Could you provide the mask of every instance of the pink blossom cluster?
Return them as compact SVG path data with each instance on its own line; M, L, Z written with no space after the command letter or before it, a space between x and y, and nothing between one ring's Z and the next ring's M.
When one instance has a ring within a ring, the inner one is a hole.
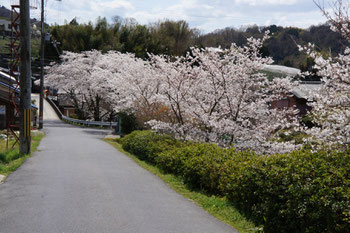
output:
M278 153L288 152L297 148L294 142L283 143L273 140L277 132L284 129L291 129L298 126L297 111L291 108L273 109L270 104L274 101L289 97L293 84L290 77L270 79L260 70L265 66L272 63L271 58L262 57L259 52L264 42L268 37L267 33L263 39L248 39L247 45L240 47L233 44L230 49L192 48L185 57L172 57L161 55L150 55L147 61L135 57L133 54L124 54L117 52L109 52L105 54L98 51L83 52L79 54L67 52L62 56L62 63L55 65L48 69L47 81L50 85L80 97L77 101L86 102L93 101L95 96L100 96L107 105L117 111L126 109L135 111L139 106L150 107L155 103L169 110L171 116L168 120L151 119L148 123L153 130L172 134L179 138L184 139L216 143L225 146L233 146L240 150L250 149L262 153Z
M308 46L298 48L303 51L314 60L315 64L314 69L317 70L317 75L321 77L323 85L317 90L310 93L309 100L312 107L311 116L316 126L310 129L304 129L304 131L311 136L304 140L311 143L315 149L321 148L340 149L345 149L350 142L350 65L350 48L348 48L341 54L336 57L327 57L316 51L313 45L309 44ZM349 24L350 20L348 13L350 5L349 1L338 0L333 1L332 12L326 10L319 5L320 8L329 21L333 30L340 33L344 38L350 41L350 29Z
M325 58L320 54L311 49L302 48L301 50L305 50L309 56L313 58L315 62L314 68L317 70L317 74L322 77L322 82L323 84L317 91L311 92L309 97L312 108L311 114L313 121L318 125L310 129L305 129L305 132L311 136L306 141L312 141L315 147L329 147L339 149L343 148L350 143L350 78L350 50L349 48L342 54L334 58L331 57Z

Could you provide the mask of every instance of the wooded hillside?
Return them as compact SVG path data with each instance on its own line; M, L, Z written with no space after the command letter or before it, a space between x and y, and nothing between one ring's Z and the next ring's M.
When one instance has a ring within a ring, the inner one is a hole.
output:
M110 25L106 19L99 17L95 23L80 24L74 19L70 22L64 25L59 26L57 25L50 28L53 38L60 43L59 49L77 52L95 49L104 51L113 50L135 53L139 57L143 58L147 57L147 53L175 55L183 55L191 46L204 47L217 47L228 48L233 42L240 46L246 43L246 39L250 37L262 37L266 30L271 31L271 37L264 45L261 52L265 55L272 56L276 64L284 65L303 69L304 70L312 64L312 61L308 60L305 55L299 52L297 45L305 45L309 43L315 44L317 49L327 55L335 55L340 53L348 44L338 33L331 31L328 24L313 26L307 29L303 29L291 27L284 27L273 25L265 27L252 26L238 29L234 28L227 28L215 31L204 35L194 28L190 28L186 21L175 21L167 20L161 21L147 25L140 25L133 19L123 19L120 17L114 17L113 21ZM55 53L55 50L50 51Z

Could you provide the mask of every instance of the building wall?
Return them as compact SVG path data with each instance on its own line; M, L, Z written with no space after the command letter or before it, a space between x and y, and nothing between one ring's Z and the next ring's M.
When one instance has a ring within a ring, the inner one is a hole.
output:
M73 108L63 108L63 112L64 116L69 117L70 117L75 114L75 109Z
M298 109L299 111L299 116L305 116L311 109L311 107L307 105L307 101L306 99L296 98L295 96L287 98L276 101L273 101L271 104L271 108L274 109L293 108L291 107Z
M3 27L5 31L10 32L11 30L11 21L7 19L4 19L0 18L0 25L2 29Z

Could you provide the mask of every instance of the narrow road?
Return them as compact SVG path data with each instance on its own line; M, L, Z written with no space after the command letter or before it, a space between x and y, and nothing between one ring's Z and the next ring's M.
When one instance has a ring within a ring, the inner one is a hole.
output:
M46 100L44 100L44 113L43 111L44 119L47 121L55 120L59 120L59 118L54 110ZM39 94L34 94L34 92L31 96L32 100L35 100L35 105L39 107L40 105L40 98ZM39 116L39 113L38 114Z
M101 130L74 127L55 120L45 121L46 137L43 139L38 151L15 172L8 177L5 183L0 185L0 233L198 233L205 233L238 232L225 224L220 222L192 203L173 191L157 177L151 174L136 164L129 158L101 140L107 131Z

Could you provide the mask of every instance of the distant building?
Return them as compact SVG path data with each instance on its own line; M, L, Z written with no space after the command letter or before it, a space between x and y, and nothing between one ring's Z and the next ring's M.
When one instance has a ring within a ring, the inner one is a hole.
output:
M0 31L9 32L11 32L11 21L8 19L4 18L0 18Z
M297 86L293 88L292 92L293 96L287 98L272 102L271 104L271 108L278 108L276 109L289 108L294 107L299 110L299 116L305 116L311 109L311 107L307 104L310 100L311 101L309 97L312 92L317 90L322 87L322 83L318 81L313 81L315 82L309 81L311 82L303 82Z
M289 67L277 65L265 65L265 68L264 66L263 71L266 71L271 72L277 74L282 74L286 76L288 76L295 77L300 75L301 74L301 70L296 68Z
M67 117L71 117L75 115L75 108L73 103L69 95L66 93L62 91L59 91L57 95L57 103L59 107L59 108L63 115Z
M19 90L15 90L15 87L14 89L14 84L16 83L15 79L6 73L7 72L0 71L0 129L5 129L9 123L9 121L11 122L15 122L15 124L19 125L19 119L15 117L15 111L16 111L13 104L9 99L9 93L10 89L14 90L19 96ZM31 110L32 109L31 119L33 127L34 126L36 122L35 115L36 115L35 111L39 108L33 104L32 104Z

